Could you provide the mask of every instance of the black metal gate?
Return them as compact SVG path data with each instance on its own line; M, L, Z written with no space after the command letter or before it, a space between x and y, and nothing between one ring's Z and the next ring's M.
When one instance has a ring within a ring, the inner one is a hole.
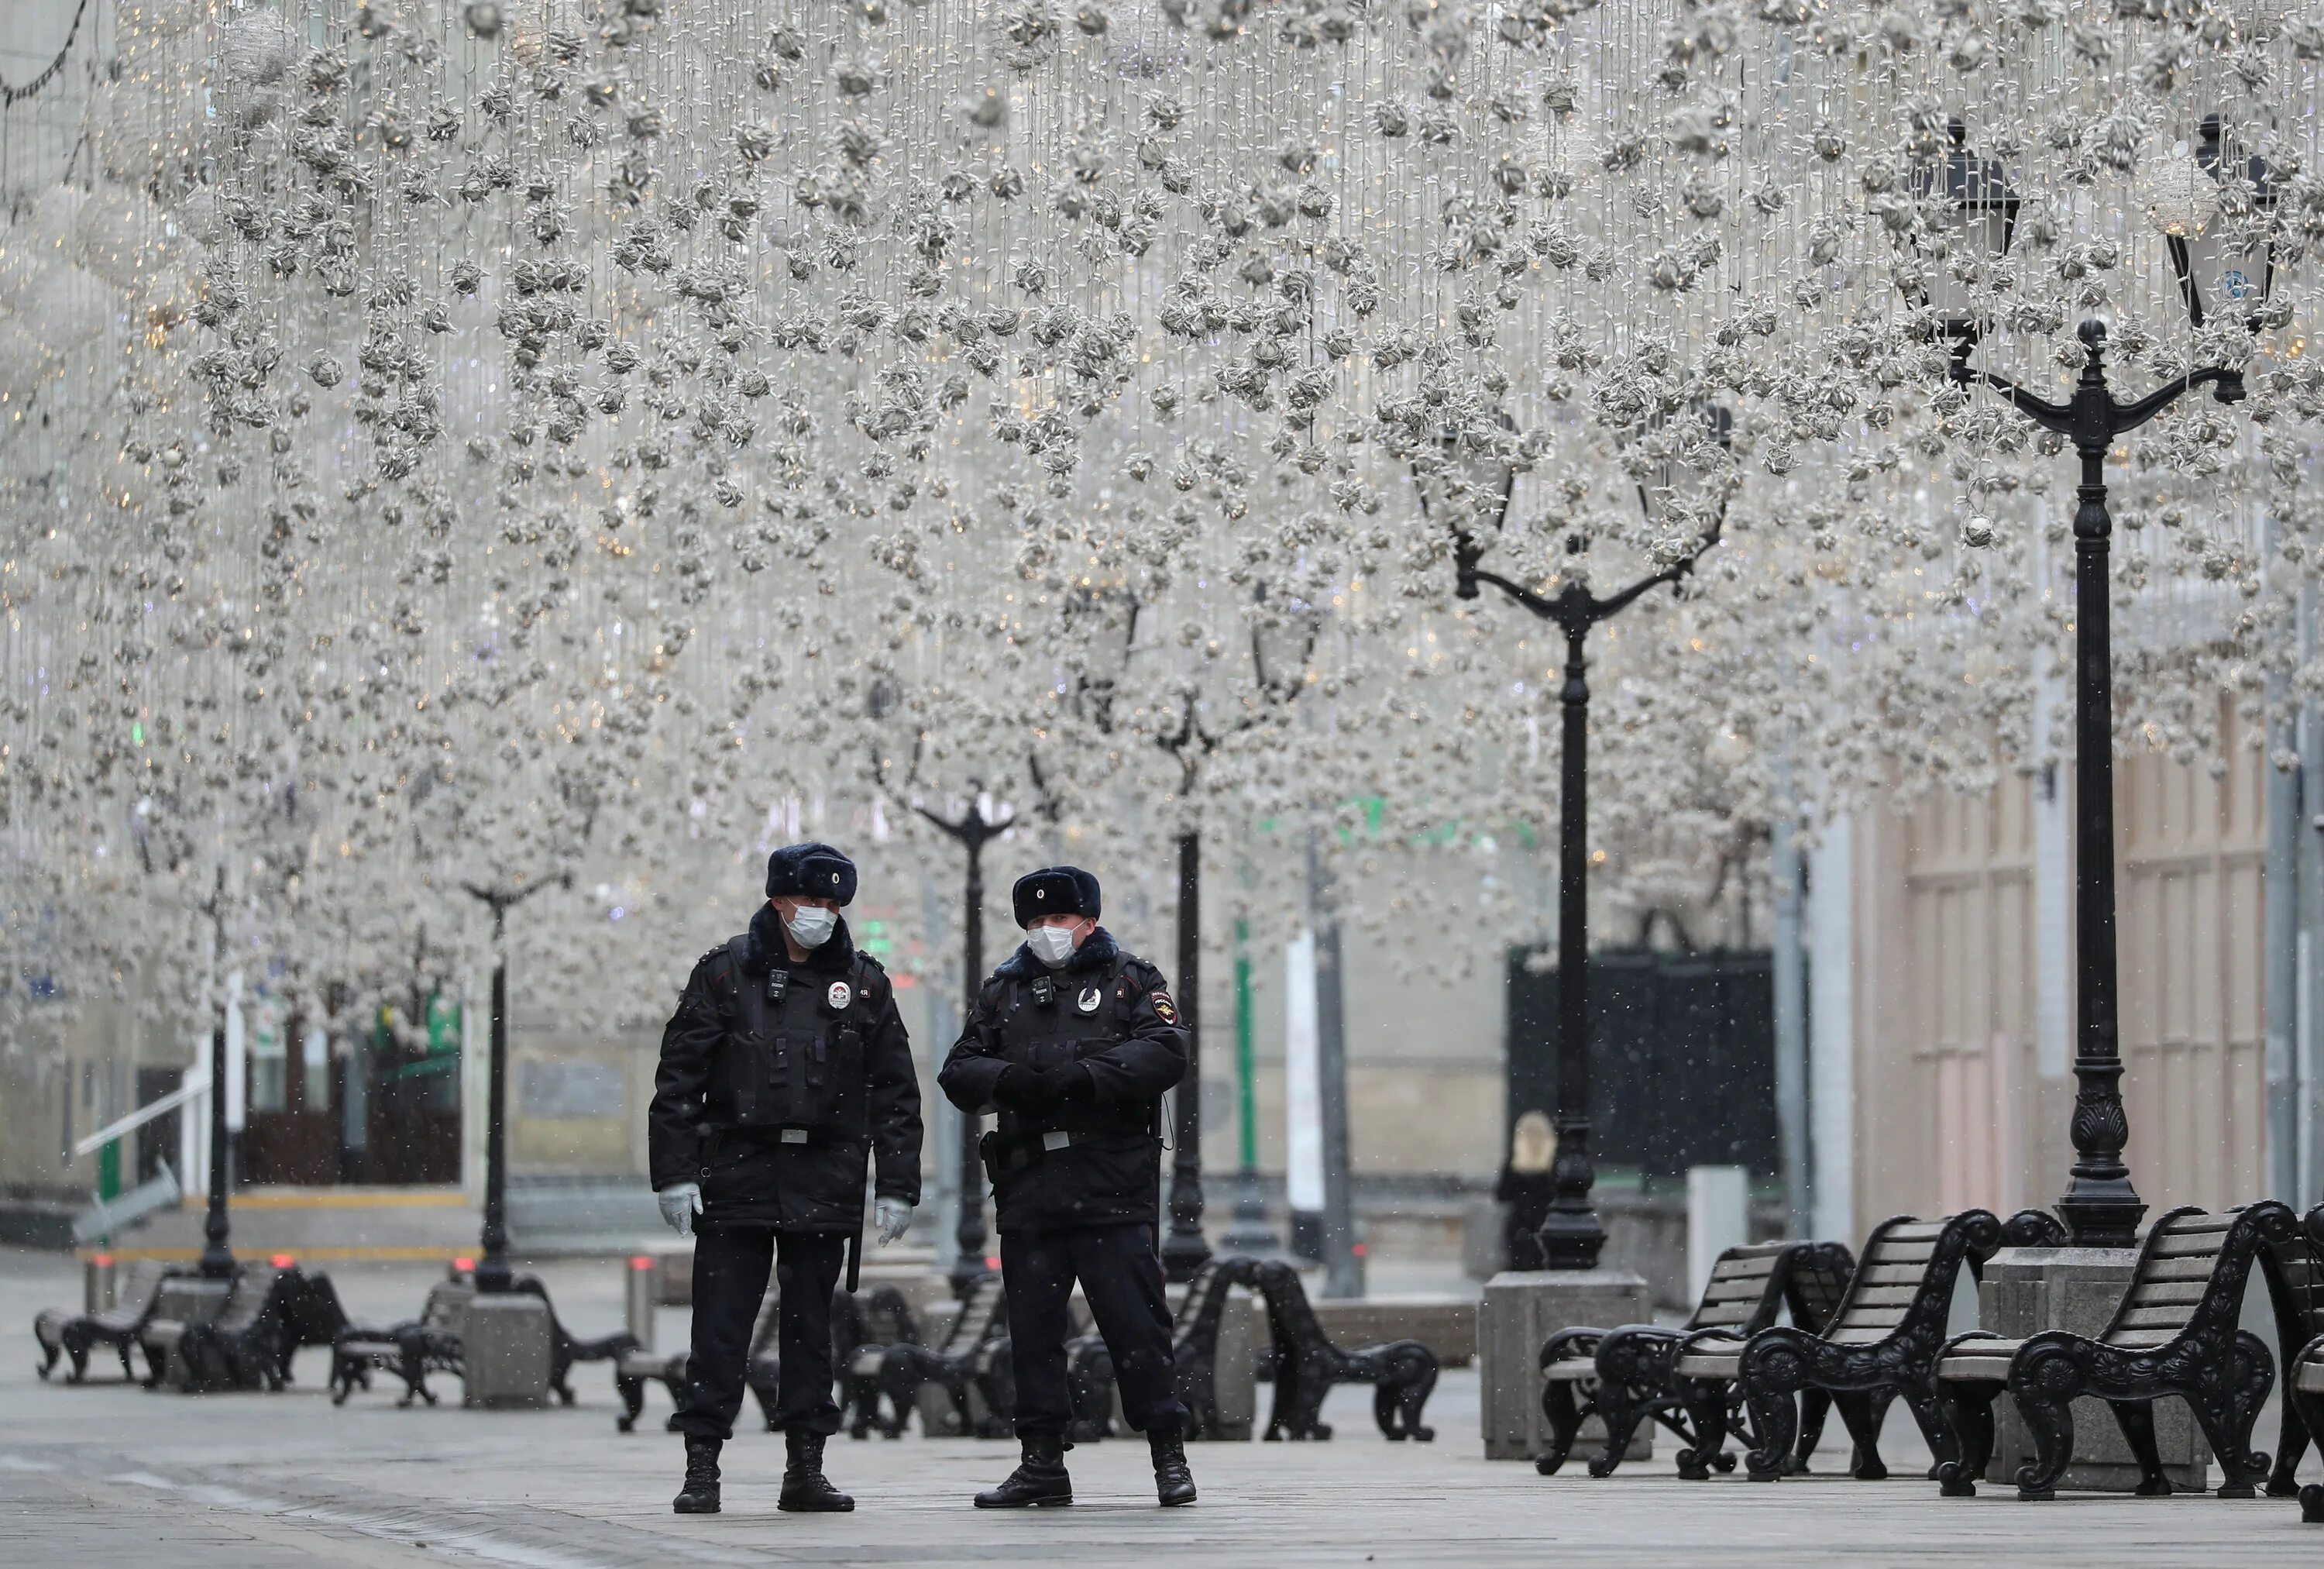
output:
M1693 1165L1741 1165L1766 1176L1780 1168L1775 1090L1771 959L1766 950L1718 950L1697 953L1612 947L1591 954L1591 1039L1593 1152L1600 1166L1633 1167L1649 1179L1677 1177ZM1508 964L1508 1112L1509 1122L1529 1107L1555 1112L1554 1027L1560 976L1554 969L1531 973L1523 949L1512 951Z

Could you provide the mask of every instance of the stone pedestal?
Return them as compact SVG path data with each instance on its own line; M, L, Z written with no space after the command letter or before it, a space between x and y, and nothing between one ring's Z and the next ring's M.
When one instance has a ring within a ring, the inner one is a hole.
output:
M229 1281L193 1276L166 1277L159 1290L152 1317L157 1320L177 1322L189 1326L212 1321L221 1310L229 1290Z
M465 1407L536 1409L548 1402L552 1361L552 1321L549 1305L538 1297L518 1292L479 1295L467 1306L463 1331Z
M2137 1251L2066 1248L2003 1249L1985 1268L1979 1292L1979 1326L2015 1341L2053 1328L2094 1337L2102 1333L2133 1278ZM2072 1403L2076 1454L2058 1486L2061 1491L2131 1492L2141 1480L2139 1471L2109 1407L2101 1400L2085 1397ZM2156 1444L2169 1479L2176 1489L2204 1489L2210 1454L2184 1401L2172 1398L2153 1403ZM2033 1443L2006 1393L1995 1401L1996 1445L1986 1478L1995 1486L2013 1487L2015 1471L2033 1458Z
M1268 1339L1262 1306L1245 1289L1232 1287L1222 1317L1217 1347L1214 1389L1222 1423L1222 1439L1250 1440L1257 1409L1256 1352ZM1115 1397L1119 1419L1119 1389Z
M1486 1283L1477 1321L1482 1427L1488 1460L1532 1460L1548 1446L1549 1431L1541 1409L1540 1347L1548 1335L1565 1328L1590 1324L1602 1328L1652 1322L1651 1304L1646 1278L1634 1272L1602 1269L1590 1271L1504 1271ZM1593 1417L1583 1426L1573 1453L1585 1456L1604 1444L1603 1426ZM1644 1422L1624 1454L1630 1461L1649 1459L1652 1454L1652 1424Z

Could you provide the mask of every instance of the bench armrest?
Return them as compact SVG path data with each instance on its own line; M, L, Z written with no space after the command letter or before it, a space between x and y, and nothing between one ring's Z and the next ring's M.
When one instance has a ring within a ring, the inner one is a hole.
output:
M1609 1331L1593 1326L1573 1326L1555 1332L1544 1342L1537 1359L1539 1367L1546 1367L1554 1361L1572 1357L1587 1357L1594 1355L1600 1343Z
M1601 1382L1613 1382L1634 1388L1658 1388L1667 1381L1688 1334L1670 1326L1649 1324L1622 1325L1606 1334L1595 1352L1596 1365Z

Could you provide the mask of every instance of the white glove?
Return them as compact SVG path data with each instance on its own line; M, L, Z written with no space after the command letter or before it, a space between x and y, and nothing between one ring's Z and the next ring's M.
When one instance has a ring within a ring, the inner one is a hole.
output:
M899 1199L882 1197L875 1200L875 1214L879 1242L882 1245L890 1244L904 1234L910 1223L914 1214L914 1206Z
M659 1190L657 1196L661 1214L666 1223L685 1239L693 1236L693 1216L703 1212L701 1191L697 1182L687 1181Z

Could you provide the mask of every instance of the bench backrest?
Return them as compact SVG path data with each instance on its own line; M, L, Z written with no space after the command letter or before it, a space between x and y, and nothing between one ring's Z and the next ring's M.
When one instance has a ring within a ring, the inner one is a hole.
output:
M1781 1302L1793 1243L1769 1242L1730 1247L1716 1260L1702 1296L1684 1327L1690 1330L1728 1327L1746 1335L1770 1324Z
M114 1307L103 1316L133 1324L140 1323L156 1305L161 1284L173 1271L171 1266L159 1260L141 1259L132 1261L116 1287Z
M1821 1334L1836 1317L1855 1269L1856 1259L1846 1244L1836 1241L1797 1243L1788 1264L1784 1294L1794 1326L1808 1334Z
M908 1301L900 1289L891 1286L881 1286L872 1290L861 1306L864 1343L883 1345L919 1343L919 1332Z
M1206 1260L1188 1280L1174 1317L1174 1336L1182 1336L1203 1317L1214 1296L1223 1298L1229 1284L1216 1257Z
M764 1294L754 1323L747 1353L748 1357L754 1361L767 1352L775 1345L779 1324L779 1288L770 1270L770 1283Z
M276 1299L290 1272L270 1265L244 1265L235 1276L226 1301L213 1324L217 1331L229 1334L248 1330L271 1308L279 1314L281 1308Z
M2000 1243L2001 1222L1988 1211L1974 1208L1941 1220L1923 1222L1909 1215L1891 1217L1876 1227L1868 1240L1838 1310L1822 1337L1841 1344L1874 1344L1907 1333L1942 1335L1959 1272L1964 1263L1975 1273Z
M998 1330L1003 1299L1002 1278L994 1273L979 1277L950 1327L941 1351L958 1355L981 1345Z
M2301 1348L2324 1333L2324 1204L2310 1211L2290 1238L2266 1246L2262 1255L2277 1326L2279 1344L2284 1349L2286 1362Z
M2214 1214L2191 1206L2173 1209L2151 1225L2129 1288L2099 1341L2116 1348L2148 1349L2172 1342L2201 1318L2232 1326L2238 1319L2250 1269L2264 1248L2290 1243L2299 1226L2286 1205L2270 1201Z
M290 1344L328 1346L350 1324L328 1276L323 1272L303 1275L294 1297L286 1306L286 1325Z

